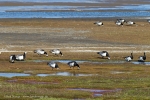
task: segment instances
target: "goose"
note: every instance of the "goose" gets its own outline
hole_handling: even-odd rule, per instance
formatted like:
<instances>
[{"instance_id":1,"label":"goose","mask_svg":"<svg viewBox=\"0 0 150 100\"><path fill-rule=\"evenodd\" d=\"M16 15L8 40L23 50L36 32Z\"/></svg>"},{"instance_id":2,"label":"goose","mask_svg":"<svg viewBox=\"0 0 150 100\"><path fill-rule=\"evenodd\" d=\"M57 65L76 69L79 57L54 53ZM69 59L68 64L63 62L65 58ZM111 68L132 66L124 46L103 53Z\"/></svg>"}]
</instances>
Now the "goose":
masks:
<instances>
[{"instance_id":1,"label":"goose","mask_svg":"<svg viewBox=\"0 0 150 100\"><path fill-rule=\"evenodd\" d=\"M101 51L96 53L99 54L101 56L103 57L101 58L108 57L106 58L110 59L109 53L106 51Z\"/></svg>"},{"instance_id":2,"label":"goose","mask_svg":"<svg viewBox=\"0 0 150 100\"><path fill-rule=\"evenodd\" d=\"M73 67L73 70L76 65L78 68L79 70L80 68L79 64L75 61L71 61L67 63L70 67L70 68Z\"/></svg>"},{"instance_id":3,"label":"goose","mask_svg":"<svg viewBox=\"0 0 150 100\"><path fill-rule=\"evenodd\" d=\"M150 23L150 19L148 19L147 22Z\"/></svg>"},{"instance_id":4,"label":"goose","mask_svg":"<svg viewBox=\"0 0 150 100\"><path fill-rule=\"evenodd\" d=\"M58 49L54 49L50 51L52 53L56 55L60 55L59 54L62 56L63 56L62 52Z\"/></svg>"},{"instance_id":5,"label":"goose","mask_svg":"<svg viewBox=\"0 0 150 100\"><path fill-rule=\"evenodd\" d=\"M117 19L118 22L125 23L127 21L124 19Z\"/></svg>"},{"instance_id":6,"label":"goose","mask_svg":"<svg viewBox=\"0 0 150 100\"><path fill-rule=\"evenodd\" d=\"M133 53L130 54L132 55L125 57L125 60L129 62L129 61L133 60Z\"/></svg>"},{"instance_id":7,"label":"goose","mask_svg":"<svg viewBox=\"0 0 150 100\"><path fill-rule=\"evenodd\" d=\"M16 61L24 61L26 57L26 53L28 52L24 52L24 54L15 55L11 55L9 58L9 60L12 64L13 63Z\"/></svg>"},{"instance_id":8,"label":"goose","mask_svg":"<svg viewBox=\"0 0 150 100\"><path fill-rule=\"evenodd\" d=\"M48 62L47 65L49 65L52 69L53 71L54 68L59 69L59 67L57 63L55 62Z\"/></svg>"},{"instance_id":9,"label":"goose","mask_svg":"<svg viewBox=\"0 0 150 100\"><path fill-rule=\"evenodd\" d=\"M24 52L24 54L15 55L15 59L18 61L24 61L26 57L26 53L28 52Z\"/></svg>"},{"instance_id":10,"label":"goose","mask_svg":"<svg viewBox=\"0 0 150 100\"><path fill-rule=\"evenodd\" d=\"M119 26L123 25L123 23L122 22L117 20L115 24Z\"/></svg>"},{"instance_id":11,"label":"goose","mask_svg":"<svg viewBox=\"0 0 150 100\"><path fill-rule=\"evenodd\" d=\"M146 59L146 53L144 51L144 55L139 57L139 61L144 62Z\"/></svg>"},{"instance_id":12,"label":"goose","mask_svg":"<svg viewBox=\"0 0 150 100\"><path fill-rule=\"evenodd\" d=\"M9 62L14 63L16 59L15 55L11 55L9 58Z\"/></svg>"},{"instance_id":13,"label":"goose","mask_svg":"<svg viewBox=\"0 0 150 100\"><path fill-rule=\"evenodd\" d=\"M93 24L95 24L99 26L103 26L104 24L102 23L104 22L98 21Z\"/></svg>"},{"instance_id":14,"label":"goose","mask_svg":"<svg viewBox=\"0 0 150 100\"><path fill-rule=\"evenodd\" d=\"M127 25L131 25L136 24L135 22L131 21L127 21L126 23Z\"/></svg>"},{"instance_id":15,"label":"goose","mask_svg":"<svg viewBox=\"0 0 150 100\"><path fill-rule=\"evenodd\" d=\"M42 49L41 49L34 50L34 53L37 53L39 55L44 55L44 53L47 57L48 56L47 52L46 52Z\"/></svg>"}]
</instances>

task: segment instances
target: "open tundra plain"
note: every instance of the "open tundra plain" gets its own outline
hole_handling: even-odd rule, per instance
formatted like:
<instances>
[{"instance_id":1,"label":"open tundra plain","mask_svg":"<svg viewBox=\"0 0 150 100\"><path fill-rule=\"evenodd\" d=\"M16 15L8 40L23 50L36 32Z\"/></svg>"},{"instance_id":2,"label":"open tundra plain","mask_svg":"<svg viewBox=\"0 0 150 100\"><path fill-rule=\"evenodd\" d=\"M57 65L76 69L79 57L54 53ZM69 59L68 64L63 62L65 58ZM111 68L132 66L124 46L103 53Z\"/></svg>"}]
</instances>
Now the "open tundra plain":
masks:
<instances>
[{"instance_id":1,"label":"open tundra plain","mask_svg":"<svg viewBox=\"0 0 150 100\"><path fill-rule=\"evenodd\" d=\"M150 24L145 20L139 20L133 19L137 23L133 25L129 25L117 26L115 23L116 19L0 19L0 77L0 89L1 91L0 98L4 99L25 100L31 100L35 99L40 100L55 99L59 100L70 99L76 100L81 99L109 99L113 100L134 99L150 99L150 40L149 41L150 33ZM15 63L9 63L9 56L13 54L24 54L22 53L27 52L25 61L15 61ZM108 51L110 56L110 61L106 58L103 59L96 53L103 50ZM72 60L77 61L80 66L79 71L76 66L74 69L69 67L66 63ZM50 61L57 62L60 69L56 69L52 70L46 63ZM39 55L33 52L33 51L37 49L44 49L48 53L48 57L44 55ZM63 56L50 53L51 49L59 49L63 52ZM146 62L138 62L138 57L143 55L145 51L146 55ZM126 56L130 56L131 52L133 52L133 60L130 62L126 62L124 58ZM101 20L105 24L102 26L98 26L92 23ZM22 74L26 74L28 76L23 76ZM131 18L126 20L132 20ZM9 76L10 74L15 76ZM16 75L20 73L17 77Z\"/></svg>"}]
</instances>

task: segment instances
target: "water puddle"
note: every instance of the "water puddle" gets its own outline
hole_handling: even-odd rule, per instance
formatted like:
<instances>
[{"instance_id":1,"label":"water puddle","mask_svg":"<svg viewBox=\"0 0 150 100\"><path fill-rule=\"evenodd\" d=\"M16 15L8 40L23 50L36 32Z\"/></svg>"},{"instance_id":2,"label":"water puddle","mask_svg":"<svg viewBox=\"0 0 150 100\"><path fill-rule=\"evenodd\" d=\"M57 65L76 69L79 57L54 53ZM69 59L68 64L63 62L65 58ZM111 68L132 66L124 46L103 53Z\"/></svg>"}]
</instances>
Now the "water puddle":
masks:
<instances>
[{"instance_id":1,"label":"water puddle","mask_svg":"<svg viewBox=\"0 0 150 100\"><path fill-rule=\"evenodd\" d=\"M46 74L37 74L37 76L45 77L46 76L93 76L98 74L81 74L77 73L63 72L56 72L58 73Z\"/></svg>"},{"instance_id":2,"label":"water puddle","mask_svg":"<svg viewBox=\"0 0 150 100\"><path fill-rule=\"evenodd\" d=\"M73 60L31 60L34 62L38 62L36 63L41 62L49 62L49 61L53 62L57 62L66 64L71 61ZM81 63L88 62L90 61L82 60L76 60L77 63Z\"/></svg>"},{"instance_id":3,"label":"water puddle","mask_svg":"<svg viewBox=\"0 0 150 100\"><path fill-rule=\"evenodd\" d=\"M115 64L119 64L127 62L125 61L114 61L110 60L108 61L107 59L107 62L100 62L96 61L84 60L76 60L77 63L86 63L99 64L106 64L104 63L108 64L106 63L110 64L108 63L112 64L111 63ZM30 62L49 62L49 61L62 63L66 64L71 61L73 60L33 60Z\"/></svg>"},{"instance_id":4,"label":"water puddle","mask_svg":"<svg viewBox=\"0 0 150 100\"><path fill-rule=\"evenodd\" d=\"M54 62L58 62L66 64L71 61L73 60L53 60ZM77 63L82 63L87 62L89 61L83 60L76 60Z\"/></svg>"},{"instance_id":5,"label":"water puddle","mask_svg":"<svg viewBox=\"0 0 150 100\"><path fill-rule=\"evenodd\" d=\"M136 64L150 65L150 62L145 62L133 61L129 62L123 61L118 61L108 60L104 62L92 61L88 60L90 61L86 60L76 60L77 63L84 63L97 64L117 64L130 63L134 64L138 65ZM66 64L72 60L50 60L53 62L57 62ZM32 62L38 62L36 63L41 62L49 62L49 60L32 60Z\"/></svg>"},{"instance_id":6,"label":"water puddle","mask_svg":"<svg viewBox=\"0 0 150 100\"><path fill-rule=\"evenodd\" d=\"M150 65L150 62L131 62L134 64L141 64L146 65Z\"/></svg>"},{"instance_id":7,"label":"water puddle","mask_svg":"<svg viewBox=\"0 0 150 100\"><path fill-rule=\"evenodd\" d=\"M30 74L20 73L0 73L0 77L5 77L9 78L19 76L30 76Z\"/></svg>"},{"instance_id":8,"label":"water puddle","mask_svg":"<svg viewBox=\"0 0 150 100\"><path fill-rule=\"evenodd\" d=\"M120 89L109 90L105 90L93 89L85 89L81 88L77 88L75 89L68 89L71 90L76 90L81 91L85 91L93 93L93 97L97 97L101 96L106 93L117 92L122 90Z\"/></svg>"},{"instance_id":9,"label":"water puddle","mask_svg":"<svg viewBox=\"0 0 150 100\"><path fill-rule=\"evenodd\" d=\"M45 74L37 74L36 76L44 77L49 76L93 76L98 74L85 74L77 73L63 72L55 72L57 73ZM32 76L32 74L20 73L2 73L4 72L0 73L0 77L5 77L10 78L20 76L20 77L27 76Z\"/></svg>"}]
</instances>

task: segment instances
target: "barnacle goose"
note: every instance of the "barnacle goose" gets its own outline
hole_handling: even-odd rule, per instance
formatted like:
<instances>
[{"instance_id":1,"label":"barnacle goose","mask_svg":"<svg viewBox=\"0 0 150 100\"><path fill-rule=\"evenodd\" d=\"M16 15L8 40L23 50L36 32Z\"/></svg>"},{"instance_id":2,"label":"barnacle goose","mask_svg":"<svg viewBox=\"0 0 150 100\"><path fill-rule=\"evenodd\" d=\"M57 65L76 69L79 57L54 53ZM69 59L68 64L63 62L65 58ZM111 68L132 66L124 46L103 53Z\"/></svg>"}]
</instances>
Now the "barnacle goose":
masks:
<instances>
[{"instance_id":1,"label":"barnacle goose","mask_svg":"<svg viewBox=\"0 0 150 100\"><path fill-rule=\"evenodd\" d=\"M109 53L106 51L101 51L96 53L99 54L101 56L103 57L101 58L108 57L106 58L110 59Z\"/></svg>"},{"instance_id":2,"label":"barnacle goose","mask_svg":"<svg viewBox=\"0 0 150 100\"><path fill-rule=\"evenodd\" d=\"M125 57L125 60L129 62L129 61L133 60L133 53L130 54L132 55Z\"/></svg>"},{"instance_id":3,"label":"barnacle goose","mask_svg":"<svg viewBox=\"0 0 150 100\"><path fill-rule=\"evenodd\" d=\"M11 55L9 58L9 62L14 63L16 59L15 55Z\"/></svg>"},{"instance_id":4,"label":"barnacle goose","mask_svg":"<svg viewBox=\"0 0 150 100\"><path fill-rule=\"evenodd\" d=\"M150 23L150 19L148 19L147 22Z\"/></svg>"},{"instance_id":5,"label":"barnacle goose","mask_svg":"<svg viewBox=\"0 0 150 100\"><path fill-rule=\"evenodd\" d=\"M39 55L44 55L48 56L47 52L44 52L46 51L42 49L38 49L33 51L35 52L33 53L37 53Z\"/></svg>"},{"instance_id":6,"label":"barnacle goose","mask_svg":"<svg viewBox=\"0 0 150 100\"><path fill-rule=\"evenodd\" d=\"M126 23L127 25L131 25L136 24L135 22L131 21L127 21Z\"/></svg>"},{"instance_id":7,"label":"barnacle goose","mask_svg":"<svg viewBox=\"0 0 150 100\"><path fill-rule=\"evenodd\" d=\"M70 68L73 67L73 70L76 65L78 68L79 70L80 68L79 64L75 61L71 61L67 63L70 67Z\"/></svg>"},{"instance_id":8,"label":"barnacle goose","mask_svg":"<svg viewBox=\"0 0 150 100\"><path fill-rule=\"evenodd\" d=\"M118 22L125 23L127 21L124 19L117 19Z\"/></svg>"},{"instance_id":9,"label":"barnacle goose","mask_svg":"<svg viewBox=\"0 0 150 100\"><path fill-rule=\"evenodd\" d=\"M15 60L18 61L24 61L26 57L26 53L28 52L24 52L24 54L15 55L11 55L9 58L9 60L12 64L13 62L14 64Z\"/></svg>"},{"instance_id":10,"label":"barnacle goose","mask_svg":"<svg viewBox=\"0 0 150 100\"><path fill-rule=\"evenodd\" d=\"M122 22L117 20L115 24L119 26L123 25L123 23Z\"/></svg>"},{"instance_id":11,"label":"barnacle goose","mask_svg":"<svg viewBox=\"0 0 150 100\"><path fill-rule=\"evenodd\" d=\"M54 49L49 52L53 53L55 55L59 55L59 53L62 57L63 56L62 52L58 49Z\"/></svg>"},{"instance_id":12,"label":"barnacle goose","mask_svg":"<svg viewBox=\"0 0 150 100\"><path fill-rule=\"evenodd\" d=\"M59 69L59 67L57 63L55 62L48 62L47 65L49 65L52 69L53 71L54 68Z\"/></svg>"},{"instance_id":13,"label":"barnacle goose","mask_svg":"<svg viewBox=\"0 0 150 100\"><path fill-rule=\"evenodd\" d=\"M139 57L139 60L137 61L144 62L146 59L146 53L144 51L144 55Z\"/></svg>"},{"instance_id":14,"label":"barnacle goose","mask_svg":"<svg viewBox=\"0 0 150 100\"><path fill-rule=\"evenodd\" d=\"M94 22L95 25L102 26L104 25L102 21L101 21Z\"/></svg>"}]
</instances>

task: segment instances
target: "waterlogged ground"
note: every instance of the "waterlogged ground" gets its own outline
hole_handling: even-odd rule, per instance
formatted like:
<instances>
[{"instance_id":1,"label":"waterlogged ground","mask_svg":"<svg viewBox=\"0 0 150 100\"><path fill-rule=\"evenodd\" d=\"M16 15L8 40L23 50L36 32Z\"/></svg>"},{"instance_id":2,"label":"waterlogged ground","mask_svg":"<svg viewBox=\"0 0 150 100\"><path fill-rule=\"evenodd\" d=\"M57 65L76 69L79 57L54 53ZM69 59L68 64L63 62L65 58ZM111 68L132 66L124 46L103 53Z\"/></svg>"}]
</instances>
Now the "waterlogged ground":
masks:
<instances>
[{"instance_id":1,"label":"waterlogged ground","mask_svg":"<svg viewBox=\"0 0 150 100\"><path fill-rule=\"evenodd\" d=\"M48 99L96 99L116 99L120 100L125 99L150 99L149 94L150 70L149 66L150 58L149 35L149 31L148 29L150 24L145 21L147 20L140 20L134 19L136 22L136 24L132 26L127 26L126 24L120 27L115 25L114 22L117 20L115 19L104 20L104 26L100 27L92 24L99 19L86 19L27 19L1 19L0 22L1 27L0 28L0 65L1 69L0 72L0 88L2 92L0 95L1 98L6 99L37 99L41 100ZM26 60L21 62L9 63L9 56L13 54L22 54L27 51ZM103 59L96 53L102 50L107 50L110 54L110 60L106 59L108 58ZM69 67L66 63L72 60L74 60L78 62L81 67L79 71L76 66L74 69ZM39 48L43 49L49 54L48 58L44 55L40 56L34 53L32 51ZM46 63L50 61L57 62L60 68L59 70L56 69L52 70ZM53 49L59 49L63 52L63 56L56 56L48 52ZM126 62L123 57L130 55L133 51L134 59L130 62ZM147 58L145 62L138 62L138 57L142 55L145 51Z\"/></svg>"}]
</instances>

